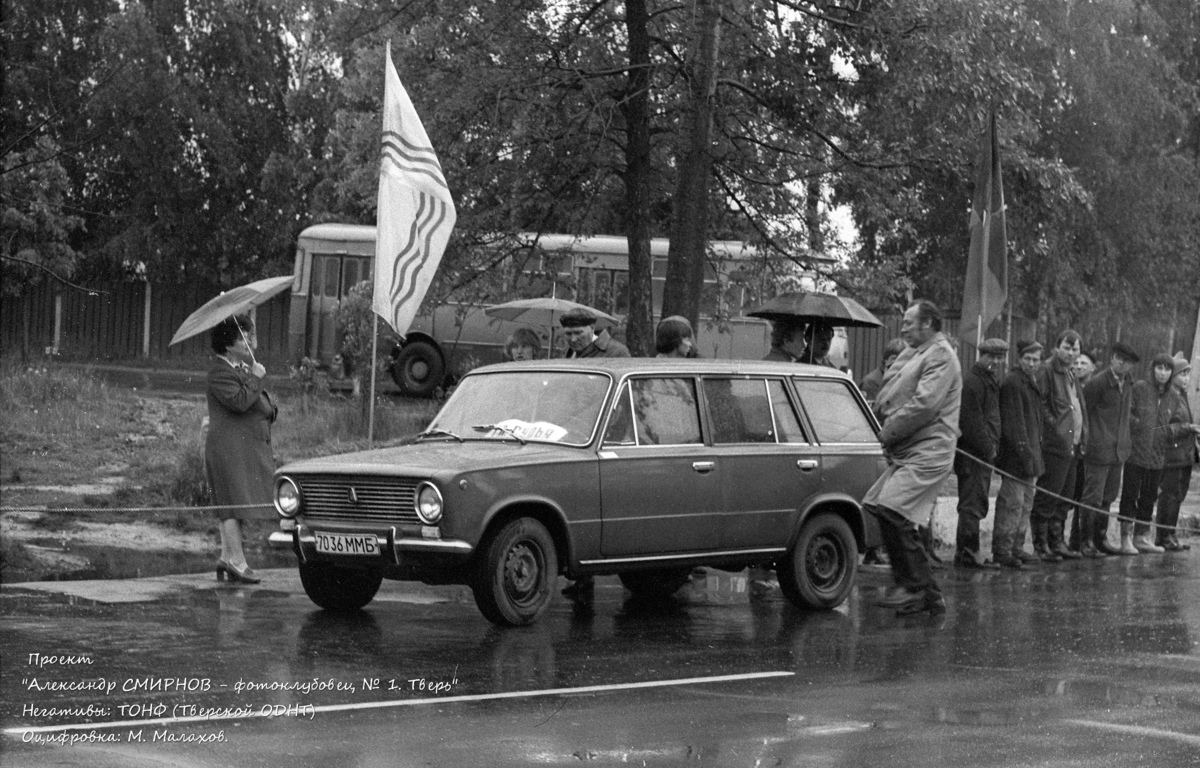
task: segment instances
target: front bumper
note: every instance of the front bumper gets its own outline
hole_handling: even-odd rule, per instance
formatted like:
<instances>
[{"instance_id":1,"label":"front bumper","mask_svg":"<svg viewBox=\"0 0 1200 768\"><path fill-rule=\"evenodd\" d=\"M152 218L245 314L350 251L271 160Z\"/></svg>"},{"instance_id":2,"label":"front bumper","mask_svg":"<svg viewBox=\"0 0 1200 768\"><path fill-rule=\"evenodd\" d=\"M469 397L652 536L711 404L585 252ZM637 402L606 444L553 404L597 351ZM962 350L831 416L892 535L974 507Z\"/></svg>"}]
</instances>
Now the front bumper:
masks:
<instances>
[{"instance_id":1,"label":"front bumper","mask_svg":"<svg viewBox=\"0 0 1200 768\"><path fill-rule=\"evenodd\" d=\"M402 564L405 555L445 555L460 560L468 558L473 550L472 545L465 541L450 539L436 539L408 536L399 533L396 527L392 525L385 534L375 534L377 546L382 560L398 566ZM298 523L293 531L278 530L270 534L268 541L273 548L291 548L303 564L314 559L330 560L339 558L335 555L328 555L316 552L316 537L307 526ZM372 558L368 557L354 556L356 561L367 562Z\"/></svg>"}]
</instances>

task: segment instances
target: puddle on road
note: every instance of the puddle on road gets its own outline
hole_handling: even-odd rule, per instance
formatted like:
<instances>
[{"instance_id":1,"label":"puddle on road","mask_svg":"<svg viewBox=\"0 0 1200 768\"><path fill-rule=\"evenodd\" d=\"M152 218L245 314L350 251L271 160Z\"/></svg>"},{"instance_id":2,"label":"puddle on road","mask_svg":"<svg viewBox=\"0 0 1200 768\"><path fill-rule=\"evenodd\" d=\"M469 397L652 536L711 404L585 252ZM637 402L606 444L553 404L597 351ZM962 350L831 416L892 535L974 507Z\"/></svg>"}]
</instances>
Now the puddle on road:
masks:
<instances>
[{"instance_id":1,"label":"puddle on road","mask_svg":"<svg viewBox=\"0 0 1200 768\"><path fill-rule=\"evenodd\" d=\"M42 580L55 581L108 579L127 579L213 571L218 552L207 554L173 551L151 551L100 546L72 545L61 552L87 560L87 565L78 569L48 576ZM247 554L255 569L295 567L295 555L288 551L266 550ZM54 539L31 540L31 544L58 548Z\"/></svg>"}]
</instances>

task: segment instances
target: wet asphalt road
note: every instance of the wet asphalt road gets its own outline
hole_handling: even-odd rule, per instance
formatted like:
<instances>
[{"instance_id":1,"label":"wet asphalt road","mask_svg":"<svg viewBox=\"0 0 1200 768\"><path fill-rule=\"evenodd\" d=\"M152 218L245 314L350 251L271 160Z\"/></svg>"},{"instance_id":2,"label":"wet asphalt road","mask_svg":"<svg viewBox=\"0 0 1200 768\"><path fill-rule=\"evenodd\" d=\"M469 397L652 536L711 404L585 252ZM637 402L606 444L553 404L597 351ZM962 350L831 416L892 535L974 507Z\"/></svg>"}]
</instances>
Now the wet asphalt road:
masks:
<instances>
[{"instance_id":1,"label":"wet asphalt road","mask_svg":"<svg viewBox=\"0 0 1200 768\"><path fill-rule=\"evenodd\" d=\"M315 610L290 570L269 571L259 588L219 587L210 575L4 588L0 598L3 766L436 766L621 765L808 766L1200 766L1200 550L1187 553L1077 562L1018 572L943 572L948 615L899 619L869 603L888 578L883 571L863 573L851 600L838 612L805 615L786 604L777 592L751 600L744 577L713 571L698 576L671 603L652 607L632 602L614 579L600 579L591 605L559 599L542 623L524 630L498 629L481 618L465 589L388 584L366 611L346 618ZM53 687L95 685L101 679L114 690L54 691ZM30 731L85 722L83 729ZM46 712L92 706L91 714Z\"/></svg>"}]
</instances>

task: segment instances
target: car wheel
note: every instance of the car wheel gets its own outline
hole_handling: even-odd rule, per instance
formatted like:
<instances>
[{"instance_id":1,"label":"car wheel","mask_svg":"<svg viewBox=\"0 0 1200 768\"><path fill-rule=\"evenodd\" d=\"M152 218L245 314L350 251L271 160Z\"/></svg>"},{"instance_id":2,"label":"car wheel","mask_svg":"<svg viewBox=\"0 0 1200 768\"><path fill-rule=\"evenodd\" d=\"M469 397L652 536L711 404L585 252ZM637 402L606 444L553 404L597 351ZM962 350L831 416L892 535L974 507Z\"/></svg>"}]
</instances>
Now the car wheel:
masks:
<instances>
[{"instance_id":1,"label":"car wheel","mask_svg":"<svg viewBox=\"0 0 1200 768\"><path fill-rule=\"evenodd\" d=\"M858 563L857 545L849 525L839 516L829 513L816 515L806 522L791 552L776 564L781 590L791 602L801 608L818 610L833 608L844 601L853 585Z\"/></svg>"},{"instance_id":2,"label":"car wheel","mask_svg":"<svg viewBox=\"0 0 1200 768\"><path fill-rule=\"evenodd\" d=\"M378 570L348 568L325 563L304 563L299 565L299 575L305 591L312 601L323 609L339 612L355 611L370 603L376 594L382 582L382 572Z\"/></svg>"},{"instance_id":3,"label":"car wheel","mask_svg":"<svg viewBox=\"0 0 1200 768\"><path fill-rule=\"evenodd\" d=\"M663 599L672 595L688 582L692 570L689 566L680 568L666 568L623 572L619 574L619 578L622 583L635 597L645 599Z\"/></svg>"},{"instance_id":4,"label":"car wheel","mask_svg":"<svg viewBox=\"0 0 1200 768\"><path fill-rule=\"evenodd\" d=\"M400 349L391 366L391 373L394 381L404 394L415 397L428 397L433 395L444 379L445 369L444 361L439 351L434 345L424 341L414 341L405 345Z\"/></svg>"},{"instance_id":5,"label":"car wheel","mask_svg":"<svg viewBox=\"0 0 1200 768\"><path fill-rule=\"evenodd\" d=\"M518 626L532 624L549 608L558 575L558 566L555 544L547 529L534 518L523 517L505 524L481 549L482 555L472 587L477 605L487 619L499 625Z\"/></svg>"}]
</instances>

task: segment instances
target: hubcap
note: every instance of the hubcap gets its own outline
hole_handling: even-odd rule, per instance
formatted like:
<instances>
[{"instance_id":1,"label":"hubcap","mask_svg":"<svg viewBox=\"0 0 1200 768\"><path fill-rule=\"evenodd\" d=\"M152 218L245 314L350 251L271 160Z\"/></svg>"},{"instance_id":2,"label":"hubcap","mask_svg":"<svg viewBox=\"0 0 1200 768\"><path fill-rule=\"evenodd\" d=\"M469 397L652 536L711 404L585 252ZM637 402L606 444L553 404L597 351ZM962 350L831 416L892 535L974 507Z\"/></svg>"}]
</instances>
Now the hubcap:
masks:
<instances>
[{"instance_id":1,"label":"hubcap","mask_svg":"<svg viewBox=\"0 0 1200 768\"><path fill-rule=\"evenodd\" d=\"M805 567L811 584L818 589L827 590L836 586L841 579L844 571L845 554L836 540L828 536L818 536L811 541L806 554Z\"/></svg>"},{"instance_id":2,"label":"hubcap","mask_svg":"<svg viewBox=\"0 0 1200 768\"><path fill-rule=\"evenodd\" d=\"M504 588L509 597L515 602L526 602L537 595L543 569L542 556L540 550L529 542L522 541L514 544L505 558L504 571Z\"/></svg>"},{"instance_id":3,"label":"hubcap","mask_svg":"<svg viewBox=\"0 0 1200 768\"><path fill-rule=\"evenodd\" d=\"M409 375L413 380L421 381L428 377L429 373L429 366L427 362L422 360L413 360L409 366Z\"/></svg>"}]
</instances>

